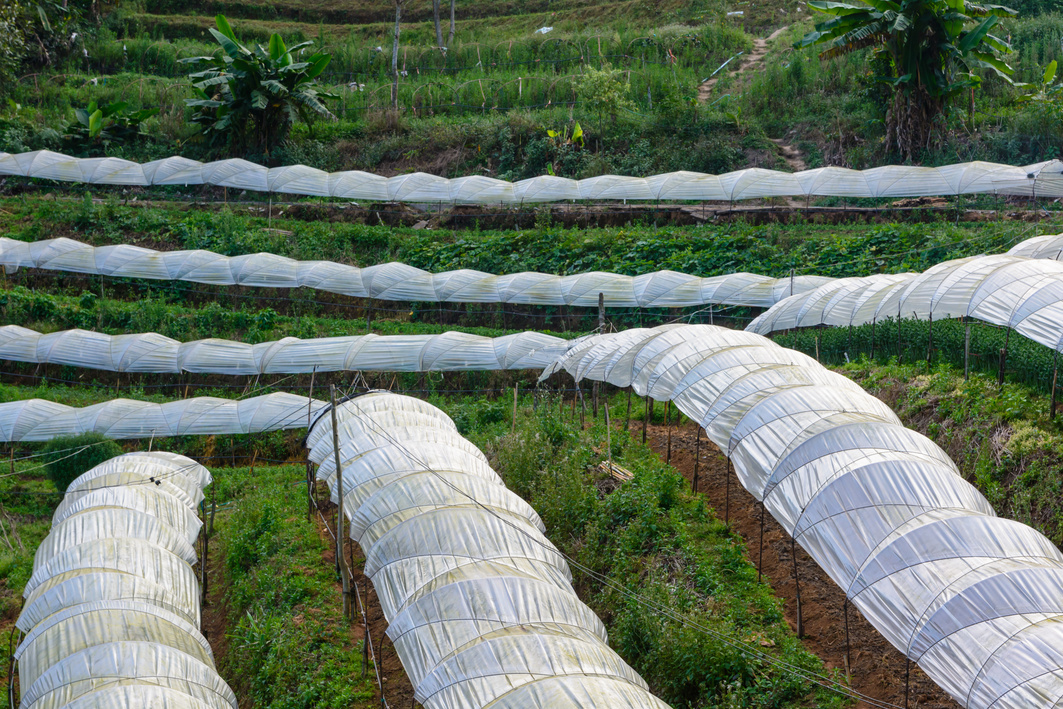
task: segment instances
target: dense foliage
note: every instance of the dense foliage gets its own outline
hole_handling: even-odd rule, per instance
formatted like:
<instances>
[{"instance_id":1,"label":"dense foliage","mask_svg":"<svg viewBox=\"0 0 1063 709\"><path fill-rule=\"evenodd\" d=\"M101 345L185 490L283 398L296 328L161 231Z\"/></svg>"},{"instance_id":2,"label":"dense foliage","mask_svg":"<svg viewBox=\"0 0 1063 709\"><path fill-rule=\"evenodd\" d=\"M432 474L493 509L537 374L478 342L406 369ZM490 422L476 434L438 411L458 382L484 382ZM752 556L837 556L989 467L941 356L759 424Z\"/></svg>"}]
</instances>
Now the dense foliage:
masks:
<instances>
[{"instance_id":1,"label":"dense foliage","mask_svg":"<svg viewBox=\"0 0 1063 709\"><path fill-rule=\"evenodd\" d=\"M288 48L279 34L272 34L267 47L256 45L250 49L241 44L224 16L217 15L217 29L209 29L220 47L213 55L180 60L198 70L189 76L197 95L184 103L195 109L192 121L201 126L209 142L214 145L225 145L232 155L271 157L272 153L286 138L298 118L309 124L313 116L333 117L323 101L335 97L319 88L315 81L330 62L330 54L315 53L303 61L294 59L313 43L307 40Z\"/></svg>"},{"instance_id":2,"label":"dense foliage","mask_svg":"<svg viewBox=\"0 0 1063 709\"><path fill-rule=\"evenodd\" d=\"M71 482L87 471L104 462L122 454L122 448L115 442L95 433L87 433L76 436L64 436L51 439L42 449L42 460L49 478L58 492L64 493Z\"/></svg>"},{"instance_id":3,"label":"dense foliage","mask_svg":"<svg viewBox=\"0 0 1063 709\"><path fill-rule=\"evenodd\" d=\"M881 54L889 73L875 78L890 85L894 95L886 117L886 143L907 159L929 150L942 113L951 100L970 91L971 113L974 108L974 90L982 81L976 69L988 70L1009 81L1012 70L999 56L1012 50L1006 41L989 33L1003 17L1014 17L1017 13L1009 8L994 5L984 6L959 0L876 0L867 5L813 0L808 6L833 17L805 36L798 46L827 46L820 56L829 59L874 46L871 63Z\"/></svg>"}]
</instances>

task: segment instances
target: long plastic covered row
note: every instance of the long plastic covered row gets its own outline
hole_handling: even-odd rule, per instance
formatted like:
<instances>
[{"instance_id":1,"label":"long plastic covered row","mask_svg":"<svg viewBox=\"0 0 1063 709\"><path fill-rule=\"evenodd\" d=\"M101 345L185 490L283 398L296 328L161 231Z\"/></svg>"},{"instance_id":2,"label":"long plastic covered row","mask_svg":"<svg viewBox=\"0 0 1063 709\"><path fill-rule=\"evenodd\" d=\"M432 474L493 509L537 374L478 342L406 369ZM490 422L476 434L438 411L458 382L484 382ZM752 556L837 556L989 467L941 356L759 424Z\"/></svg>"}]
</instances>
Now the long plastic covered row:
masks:
<instances>
[{"instance_id":1,"label":"long plastic covered row","mask_svg":"<svg viewBox=\"0 0 1063 709\"><path fill-rule=\"evenodd\" d=\"M288 338L254 345L216 338L181 343L157 333L113 335L78 329L45 334L15 325L0 326L0 359L24 362L63 365L119 372L154 373L203 373L241 375L351 371L474 371L542 369L567 351L571 341L537 332L525 332L493 338L455 332L432 335L405 335L393 336L367 335L308 339Z\"/></svg>"},{"instance_id":2,"label":"long plastic covered row","mask_svg":"<svg viewBox=\"0 0 1063 709\"><path fill-rule=\"evenodd\" d=\"M342 483L336 469L331 412L323 412L308 434L309 457L350 520L349 532L366 554L365 572L372 580L389 626L387 633L415 689L415 699L429 709L632 708L664 709L666 705L649 693L642 678L607 646L604 624L573 592L568 564L543 533L543 523L529 505L505 487L481 451L459 435L453 422L440 410L420 400L386 393L372 393L341 403L336 410Z\"/></svg>"},{"instance_id":3,"label":"long plastic covered row","mask_svg":"<svg viewBox=\"0 0 1063 709\"><path fill-rule=\"evenodd\" d=\"M922 273L839 280L812 291L785 299L752 321L746 330L764 335L780 330L821 325L859 325L886 320L911 318L925 320L966 317L1013 329L1032 340L1058 351L1063 349L1063 261L1005 254L966 258L941 263Z\"/></svg>"},{"instance_id":4,"label":"long plastic covered row","mask_svg":"<svg viewBox=\"0 0 1063 709\"><path fill-rule=\"evenodd\" d=\"M27 634L16 650L23 709L151 707L161 709L238 709L236 697L216 671L211 648L200 631L200 589L192 566L197 560L193 545L201 525L194 510L212 476L206 469L184 456L156 452L133 453L113 458L78 477L68 487L54 515L52 529L37 550L17 627Z\"/></svg>"},{"instance_id":5,"label":"long plastic covered row","mask_svg":"<svg viewBox=\"0 0 1063 709\"><path fill-rule=\"evenodd\" d=\"M389 178L360 171L329 173L302 165L268 168L239 158L204 163L176 156L141 164L117 158L75 158L46 150L18 154L0 153L0 174L73 182L127 186L174 185L212 185L250 191L309 195L378 202L405 202L469 204L521 204L569 200L704 201L732 201L769 197L828 196L873 198L931 196L985 193L1053 197L1063 196L1062 165L1055 160L1018 167L984 162L970 162L939 167L887 166L860 171L830 166L794 173L754 168L718 175L678 171L644 178L607 175L577 180L543 175L513 183L478 175L449 179L424 173L405 174Z\"/></svg>"},{"instance_id":6,"label":"long plastic covered row","mask_svg":"<svg viewBox=\"0 0 1063 709\"><path fill-rule=\"evenodd\" d=\"M324 402L283 392L279 392L241 400L199 397L160 404L126 399L117 399L81 408L74 407L39 399L0 403L0 441L46 441L55 437L94 432L113 439L125 439L191 435L229 435L302 428L308 425L308 416L325 406Z\"/></svg>"},{"instance_id":7,"label":"long plastic covered row","mask_svg":"<svg viewBox=\"0 0 1063 709\"><path fill-rule=\"evenodd\" d=\"M563 368L575 377L606 381L673 404L707 431L708 436L733 463L739 480L846 593L847 597L891 644L918 664L961 705L975 709L1063 708L1063 555L1046 537L1028 526L996 517L985 497L961 477L948 455L927 438L904 427L885 404L805 355L780 347L755 333L704 326L680 326L598 336L588 339L542 376Z\"/></svg>"},{"instance_id":8,"label":"long plastic covered row","mask_svg":"<svg viewBox=\"0 0 1063 709\"><path fill-rule=\"evenodd\" d=\"M497 303L596 307L601 292L608 307L675 307L712 304L767 307L788 296L815 288L832 279L808 275L777 279L746 272L704 278L671 271L660 271L634 277L615 273L599 272L562 276L533 272L499 275L466 269L433 274L402 263L387 263L364 268L327 261L301 261L266 253L230 257L203 250L161 252L133 245L93 246L65 238L26 243L0 236L0 262L9 274L22 267L121 277L185 281L216 285L236 285L276 288L306 287L353 297L395 301Z\"/></svg>"}]
</instances>

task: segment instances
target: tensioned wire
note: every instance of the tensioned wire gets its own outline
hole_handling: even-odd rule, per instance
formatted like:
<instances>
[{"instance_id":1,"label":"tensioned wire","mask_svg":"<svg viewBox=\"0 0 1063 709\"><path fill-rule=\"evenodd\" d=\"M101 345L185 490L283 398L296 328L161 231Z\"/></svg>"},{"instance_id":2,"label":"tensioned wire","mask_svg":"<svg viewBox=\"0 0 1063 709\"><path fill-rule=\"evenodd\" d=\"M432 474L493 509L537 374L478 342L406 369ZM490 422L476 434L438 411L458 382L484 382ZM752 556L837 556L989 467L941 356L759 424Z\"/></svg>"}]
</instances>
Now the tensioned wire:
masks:
<instances>
[{"instance_id":1,"label":"tensioned wire","mask_svg":"<svg viewBox=\"0 0 1063 709\"><path fill-rule=\"evenodd\" d=\"M873 707L885 709L901 709L900 705L876 699L852 689L832 678L798 666L767 654L753 647L742 643L721 632L683 617L672 610L648 597L631 590L586 566L556 547L548 547L511 521L506 519L451 483L374 421L354 407L346 409L357 418L368 423L387 441L400 450L416 464L477 506L544 549L561 555L567 562L609 588L620 593L655 612L683 625L693 628L709 635L731 647L745 653L756 659L830 691L866 702ZM338 499L341 505L345 502L343 490L338 490Z\"/></svg>"}]
</instances>

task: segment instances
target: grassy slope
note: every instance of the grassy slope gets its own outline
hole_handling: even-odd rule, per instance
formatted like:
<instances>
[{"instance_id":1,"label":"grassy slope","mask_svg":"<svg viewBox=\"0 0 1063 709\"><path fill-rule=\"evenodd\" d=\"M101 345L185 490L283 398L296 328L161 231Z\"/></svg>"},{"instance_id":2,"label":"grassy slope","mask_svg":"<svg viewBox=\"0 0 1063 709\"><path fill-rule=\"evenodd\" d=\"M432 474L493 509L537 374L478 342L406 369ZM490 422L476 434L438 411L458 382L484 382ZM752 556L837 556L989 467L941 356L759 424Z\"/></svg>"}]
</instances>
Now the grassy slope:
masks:
<instances>
[{"instance_id":1,"label":"grassy slope","mask_svg":"<svg viewBox=\"0 0 1063 709\"><path fill-rule=\"evenodd\" d=\"M1046 535L1058 546L1063 546L1063 481L1059 474L1063 461L1063 418L1048 420L1049 398L1021 384L998 385L994 377L976 372L965 382L961 371L947 365L939 365L928 373L924 365L881 365L862 360L842 368L842 372L891 405L906 424L930 437L956 461L966 479L980 489L1000 515L1031 525Z\"/></svg>"}]
</instances>

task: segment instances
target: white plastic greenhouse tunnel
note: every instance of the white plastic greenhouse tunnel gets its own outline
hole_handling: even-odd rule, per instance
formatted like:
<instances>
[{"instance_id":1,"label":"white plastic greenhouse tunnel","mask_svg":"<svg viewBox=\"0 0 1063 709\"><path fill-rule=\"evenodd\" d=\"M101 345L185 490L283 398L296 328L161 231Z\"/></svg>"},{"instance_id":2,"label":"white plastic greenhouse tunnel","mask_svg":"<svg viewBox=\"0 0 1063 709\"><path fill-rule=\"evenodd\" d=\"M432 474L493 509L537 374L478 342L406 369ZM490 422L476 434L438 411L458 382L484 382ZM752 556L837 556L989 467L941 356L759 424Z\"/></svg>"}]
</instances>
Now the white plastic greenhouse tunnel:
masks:
<instances>
[{"instance_id":1,"label":"white plastic greenhouse tunnel","mask_svg":"<svg viewBox=\"0 0 1063 709\"><path fill-rule=\"evenodd\" d=\"M40 399L32 399L0 403L0 441L9 442L47 441L53 438L93 432L115 440L193 435L229 435L306 428L308 418L325 406L323 402L283 391L240 400L206 397L197 397L160 404L126 399L116 399L80 408Z\"/></svg>"},{"instance_id":2,"label":"white plastic greenhouse tunnel","mask_svg":"<svg viewBox=\"0 0 1063 709\"><path fill-rule=\"evenodd\" d=\"M387 263L364 268L327 261L300 261L267 253L230 257L203 250L161 252L131 245L93 246L65 238L27 243L0 236L0 263L9 274L23 268L157 280L176 280L215 285L235 285L274 288L306 287L351 297L395 301L487 303L597 307L602 293L606 307L677 307L709 304L768 307L787 296L806 291L833 280L815 276L772 278L746 272L704 278L671 271L661 271L633 277L615 273L597 272L562 276L533 272L499 275L466 269L433 274L402 263Z\"/></svg>"},{"instance_id":3,"label":"white plastic greenhouse tunnel","mask_svg":"<svg viewBox=\"0 0 1063 709\"><path fill-rule=\"evenodd\" d=\"M1046 252L1047 258L1032 258L1010 254L964 258L941 263L920 274L904 274L841 279L804 294L795 295L780 302L752 321L746 330L764 335L781 330L822 325L853 326L879 322L891 318L898 320L909 318L929 321L960 317L974 319L1007 328L1058 352L1063 350L1063 262L1052 259L1059 253L1051 247L1043 251L1043 244L1062 242L1061 237L1050 237L1023 250Z\"/></svg>"},{"instance_id":4,"label":"white plastic greenhouse tunnel","mask_svg":"<svg viewBox=\"0 0 1063 709\"><path fill-rule=\"evenodd\" d=\"M512 183L479 175L450 179L424 173L404 174L389 178L360 171L329 173L303 165L268 168L239 158L205 163L176 156L142 164L117 158L76 158L44 150L17 154L0 153L0 174L88 184L131 186L174 185L211 185L255 192L306 195L375 202L408 202L438 204L515 205L576 200L699 201L727 202L770 197L825 197L878 198L986 194L1063 197L1063 164L1055 160L1020 166L973 162L938 167L886 166L861 171L835 167L824 167L793 173L754 168L718 175L678 171L644 178L608 175L576 180L547 175Z\"/></svg>"},{"instance_id":5,"label":"white plastic greenhouse tunnel","mask_svg":"<svg viewBox=\"0 0 1063 709\"><path fill-rule=\"evenodd\" d=\"M740 482L844 591L848 600L891 643L964 707L975 709L1021 709L1063 707L1063 555L1046 537L1026 525L997 517L985 498L961 477L946 453L925 437L904 427L893 412L850 380L824 368L810 357L778 346L758 334L701 325L633 330L588 338L543 374L543 379L563 368L577 380L588 379L632 388L638 395L669 402L703 428L731 463Z\"/></svg>"},{"instance_id":6,"label":"white plastic greenhouse tunnel","mask_svg":"<svg viewBox=\"0 0 1063 709\"><path fill-rule=\"evenodd\" d=\"M54 514L52 529L35 553L32 575L26 585L24 606L15 626L26 634L16 650L22 709L98 709L126 707L161 709L238 709L237 698L216 671L211 648L200 631L200 585L192 565L198 561L194 545L202 525L195 511L212 476L204 467L183 456L160 452L123 454L91 469L72 482Z\"/></svg>"},{"instance_id":7,"label":"white plastic greenhouse tunnel","mask_svg":"<svg viewBox=\"0 0 1063 709\"><path fill-rule=\"evenodd\" d=\"M567 351L572 341L536 332L525 332L493 338L456 332L433 335L367 335L304 339L290 337L254 345L214 338L181 343L157 333L111 335L79 329L44 334L14 325L0 326L0 360L63 365L116 372L143 373L204 373L234 375L359 371L418 372L441 371L478 371L542 369Z\"/></svg>"},{"instance_id":8,"label":"white plastic greenhouse tunnel","mask_svg":"<svg viewBox=\"0 0 1063 709\"><path fill-rule=\"evenodd\" d=\"M306 437L310 460L317 464L317 479L325 482L343 513L340 530L349 519L349 534L365 553L365 574L371 579L389 625L387 632L414 688L416 700L429 709L458 707L504 709L591 707L664 709L666 705L650 693L641 677L608 647L604 624L575 594L567 561L544 535L542 521L527 503L506 488L481 451L459 435L451 418L422 400L379 391L347 400L319 415Z\"/></svg>"},{"instance_id":9,"label":"white plastic greenhouse tunnel","mask_svg":"<svg viewBox=\"0 0 1063 709\"><path fill-rule=\"evenodd\" d=\"M605 307L682 307L711 305L768 308L790 296L808 294L834 283L836 279L811 274L779 278L747 273L701 277L670 271L659 271L633 277L615 273L593 272L563 276L531 272L497 275L466 269L433 274L401 263L388 263L364 268L326 261L300 261L264 252L232 257L201 250L161 252L127 244L97 247L66 238L24 242L0 236L0 263L9 274L25 268L105 276L272 288L306 287L351 297L395 301L489 303L597 307L600 293ZM1063 235L1046 235L1025 240L1011 249L1009 255L1031 258L1063 260Z\"/></svg>"}]
</instances>

